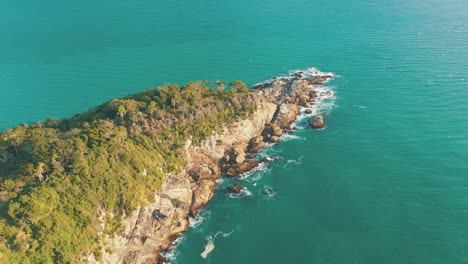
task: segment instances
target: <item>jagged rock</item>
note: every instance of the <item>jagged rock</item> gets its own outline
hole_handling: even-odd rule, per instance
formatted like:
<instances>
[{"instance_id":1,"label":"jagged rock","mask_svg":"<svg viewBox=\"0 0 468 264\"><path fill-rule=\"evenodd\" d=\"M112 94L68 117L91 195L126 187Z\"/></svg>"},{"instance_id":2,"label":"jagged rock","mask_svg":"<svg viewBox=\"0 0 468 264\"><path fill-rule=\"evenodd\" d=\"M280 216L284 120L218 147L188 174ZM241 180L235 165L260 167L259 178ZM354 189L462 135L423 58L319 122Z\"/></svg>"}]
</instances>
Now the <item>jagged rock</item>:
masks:
<instances>
[{"instance_id":1,"label":"jagged rock","mask_svg":"<svg viewBox=\"0 0 468 264\"><path fill-rule=\"evenodd\" d=\"M283 129L288 128L296 119L300 112L300 108L298 105L294 104L282 104L280 107L277 118L276 117L275 124L278 126Z\"/></svg>"},{"instance_id":2,"label":"jagged rock","mask_svg":"<svg viewBox=\"0 0 468 264\"><path fill-rule=\"evenodd\" d=\"M227 188L228 192L237 194L241 193L241 192L244 188L243 186L239 185L234 185L236 186L231 186Z\"/></svg>"},{"instance_id":3,"label":"jagged rock","mask_svg":"<svg viewBox=\"0 0 468 264\"><path fill-rule=\"evenodd\" d=\"M312 113L312 109L309 108L304 111L308 114L311 114Z\"/></svg>"},{"instance_id":4,"label":"jagged rock","mask_svg":"<svg viewBox=\"0 0 468 264\"><path fill-rule=\"evenodd\" d=\"M200 209L201 208L205 206L211 199L214 194L214 189L216 188L217 184L215 180L207 179L205 179L200 181L198 185L194 190L192 203L190 207L190 216L195 217Z\"/></svg>"},{"instance_id":5,"label":"jagged rock","mask_svg":"<svg viewBox=\"0 0 468 264\"><path fill-rule=\"evenodd\" d=\"M263 140L263 136L258 136L253 138L249 141L248 152L256 153L258 152L266 146L266 144Z\"/></svg>"},{"instance_id":6,"label":"jagged rock","mask_svg":"<svg viewBox=\"0 0 468 264\"><path fill-rule=\"evenodd\" d=\"M301 79L303 80L297 80L293 81L293 83L291 85L291 89L294 90L299 90L305 88L309 85L309 81L305 79ZM299 78L301 78L300 76Z\"/></svg>"},{"instance_id":7,"label":"jagged rock","mask_svg":"<svg viewBox=\"0 0 468 264\"><path fill-rule=\"evenodd\" d=\"M249 171L258 166L259 162L255 161L245 161L245 162L241 164L237 164L230 167L228 169L226 173L226 175L230 177L234 177Z\"/></svg>"},{"instance_id":8,"label":"jagged rock","mask_svg":"<svg viewBox=\"0 0 468 264\"><path fill-rule=\"evenodd\" d=\"M310 126L315 129L320 129L325 127L324 120L323 116L319 115L316 116L312 118L308 121Z\"/></svg>"},{"instance_id":9,"label":"jagged rock","mask_svg":"<svg viewBox=\"0 0 468 264\"><path fill-rule=\"evenodd\" d=\"M275 136L278 137L282 135L283 133L283 131L278 125L274 124L268 123L264 125L266 126L262 132L263 140L266 141L271 141L270 138L271 137Z\"/></svg>"},{"instance_id":10,"label":"jagged rock","mask_svg":"<svg viewBox=\"0 0 468 264\"><path fill-rule=\"evenodd\" d=\"M315 76L311 81L310 79L310 84L322 84L326 82L332 78L334 76L330 75L325 75L321 76Z\"/></svg>"},{"instance_id":11,"label":"jagged rock","mask_svg":"<svg viewBox=\"0 0 468 264\"><path fill-rule=\"evenodd\" d=\"M257 137L253 137L249 142L249 145L261 143L263 141L263 137L261 136L255 136Z\"/></svg>"},{"instance_id":12,"label":"jagged rock","mask_svg":"<svg viewBox=\"0 0 468 264\"><path fill-rule=\"evenodd\" d=\"M190 169L188 173L193 179L193 180L198 181L202 179L204 179L211 178L215 176L215 172L213 168L210 168L206 166L196 166L191 169Z\"/></svg>"},{"instance_id":13,"label":"jagged rock","mask_svg":"<svg viewBox=\"0 0 468 264\"><path fill-rule=\"evenodd\" d=\"M230 159L229 159L231 163L238 164L244 163L246 154L242 148L238 147L233 147L230 151L229 155Z\"/></svg>"},{"instance_id":14,"label":"jagged rock","mask_svg":"<svg viewBox=\"0 0 468 264\"><path fill-rule=\"evenodd\" d=\"M310 101L310 97L308 93L305 91L306 92L302 92L297 95L297 101L300 106L306 106L309 101Z\"/></svg>"},{"instance_id":15,"label":"jagged rock","mask_svg":"<svg viewBox=\"0 0 468 264\"><path fill-rule=\"evenodd\" d=\"M253 153L257 153L258 152L264 148L266 147L266 143L262 141L262 142L255 144L249 146L248 151Z\"/></svg>"}]
</instances>

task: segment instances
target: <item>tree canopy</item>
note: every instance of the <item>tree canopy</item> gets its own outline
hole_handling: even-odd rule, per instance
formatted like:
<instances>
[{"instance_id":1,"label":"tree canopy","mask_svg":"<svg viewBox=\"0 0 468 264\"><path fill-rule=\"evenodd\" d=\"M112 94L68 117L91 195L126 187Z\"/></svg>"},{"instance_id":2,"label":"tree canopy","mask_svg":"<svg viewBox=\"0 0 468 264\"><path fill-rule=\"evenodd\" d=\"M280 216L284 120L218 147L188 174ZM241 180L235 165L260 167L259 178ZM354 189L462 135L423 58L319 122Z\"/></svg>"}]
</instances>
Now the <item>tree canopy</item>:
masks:
<instances>
[{"instance_id":1,"label":"tree canopy","mask_svg":"<svg viewBox=\"0 0 468 264\"><path fill-rule=\"evenodd\" d=\"M101 241L105 235L111 235L119 230L122 219L140 205L153 201L155 192L164 180L164 176L184 168L185 162L178 153L189 138L197 145L214 132L221 131L224 124L246 117L256 109L256 97L236 81L233 85L236 91L226 91L214 88L220 83L200 82L191 82L182 87L175 85L167 85L111 101L69 119L44 121L29 125L22 125L7 130L0 135L0 263L71 263L82 262L87 254L92 254L99 257L104 245Z\"/></svg>"}]
</instances>

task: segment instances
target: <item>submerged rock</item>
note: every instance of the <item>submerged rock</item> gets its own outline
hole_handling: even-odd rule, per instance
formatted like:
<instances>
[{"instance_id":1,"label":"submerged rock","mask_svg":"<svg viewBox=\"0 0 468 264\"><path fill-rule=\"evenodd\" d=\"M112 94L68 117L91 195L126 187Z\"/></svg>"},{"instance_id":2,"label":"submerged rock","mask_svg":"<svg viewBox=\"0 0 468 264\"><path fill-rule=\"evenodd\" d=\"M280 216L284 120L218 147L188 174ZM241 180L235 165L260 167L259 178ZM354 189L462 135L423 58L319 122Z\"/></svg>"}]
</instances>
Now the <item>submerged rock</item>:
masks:
<instances>
[{"instance_id":1,"label":"submerged rock","mask_svg":"<svg viewBox=\"0 0 468 264\"><path fill-rule=\"evenodd\" d=\"M311 127L315 129L320 129L325 127L324 120L323 116L319 115L317 115L309 120L308 122Z\"/></svg>"}]
</instances>

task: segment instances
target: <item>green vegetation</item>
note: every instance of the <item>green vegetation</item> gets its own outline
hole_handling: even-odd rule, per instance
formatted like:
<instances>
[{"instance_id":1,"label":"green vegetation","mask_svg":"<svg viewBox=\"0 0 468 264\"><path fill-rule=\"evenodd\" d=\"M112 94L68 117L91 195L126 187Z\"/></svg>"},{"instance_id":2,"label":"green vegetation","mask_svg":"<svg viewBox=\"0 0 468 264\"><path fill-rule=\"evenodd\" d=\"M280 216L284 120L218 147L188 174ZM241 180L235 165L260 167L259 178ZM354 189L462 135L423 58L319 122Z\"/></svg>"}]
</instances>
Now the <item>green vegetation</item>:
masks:
<instances>
[{"instance_id":1,"label":"green vegetation","mask_svg":"<svg viewBox=\"0 0 468 264\"><path fill-rule=\"evenodd\" d=\"M183 87L168 85L119 99L115 99L85 113L63 120L49 120L30 125L22 125L0 134L0 263L75 263L83 261L85 256L91 253L98 257L103 248L103 237L119 231L121 220L140 205L153 201L155 191L160 187L165 175L183 168L185 164L180 154L187 139L197 144L229 122L246 117L256 109L255 95L247 90L244 83L236 81L231 83L229 92L224 90L224 83L192 82ZM105 221L105 229L101 224Z\"/></svg>"}]
</instances>

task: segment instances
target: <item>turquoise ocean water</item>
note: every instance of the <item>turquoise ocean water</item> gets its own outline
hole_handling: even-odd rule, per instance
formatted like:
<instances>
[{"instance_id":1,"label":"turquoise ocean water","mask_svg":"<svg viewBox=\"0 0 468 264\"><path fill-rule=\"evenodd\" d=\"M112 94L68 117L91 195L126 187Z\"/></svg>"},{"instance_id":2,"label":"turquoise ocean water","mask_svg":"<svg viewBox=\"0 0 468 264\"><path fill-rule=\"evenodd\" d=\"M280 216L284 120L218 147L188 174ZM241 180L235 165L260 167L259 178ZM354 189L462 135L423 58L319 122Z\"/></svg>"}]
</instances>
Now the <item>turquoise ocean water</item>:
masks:
<instances>
[{"instance_id":1,"label":"turquoise ocean water","mask_svg":"<svg viewBox=\"0 0 468 264\"><path fill-rule=\"evenodd\" d=\"M295 69L315 66L322 70L336 72L341 76L328 85L338 93L333 110L326 116L327 128L322 131L311 131L302 120L299 130L261 155L277 158L264 168L239 181L248 188L250 195L235 197L225 196L222 190L233 182L227 180L221 185L215 198L201 214L203 220L187 233L176 248L174 263L428 263L468 263L468 2L461 0L320 1L316 0L264 1L257 0L121 1L21 1L3 0L0 4L0 130L22 123L53 117L68 117L112 98L167 83L182 83L197 79L224 80L243 79L249 84ZM204 259L200 256L208 244L215 247ZM270 197L263 192L265 188L276 189L276 194Z\"/></svg>"}]
</instances>

